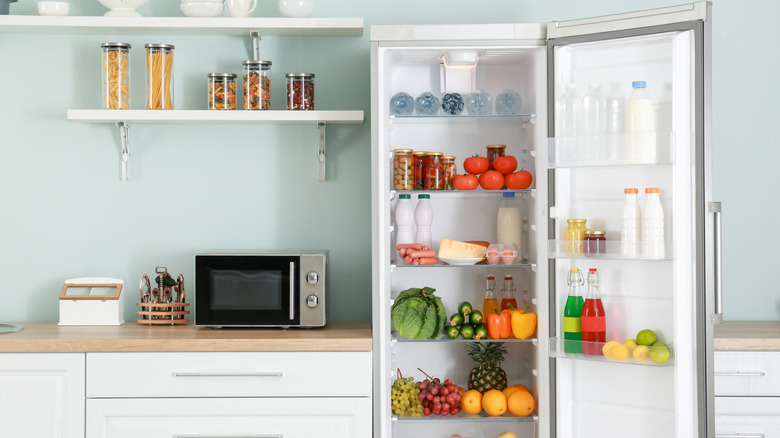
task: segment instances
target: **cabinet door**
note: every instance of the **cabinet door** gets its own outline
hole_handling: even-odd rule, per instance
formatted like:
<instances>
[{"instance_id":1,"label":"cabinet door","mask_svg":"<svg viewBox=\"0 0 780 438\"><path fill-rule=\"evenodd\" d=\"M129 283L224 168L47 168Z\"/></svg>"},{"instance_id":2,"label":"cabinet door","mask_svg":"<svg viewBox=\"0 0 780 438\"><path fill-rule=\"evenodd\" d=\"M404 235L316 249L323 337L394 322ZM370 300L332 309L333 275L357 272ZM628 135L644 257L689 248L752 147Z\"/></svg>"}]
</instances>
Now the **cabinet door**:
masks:
<instances>
[{"instance_id":1,"label":"cabinet door","mask_svg":"<svg viewBox=\"0 0 780 438\"><path fill-rule=\"evenodd\" d=\"M371 436L371 398L235 398L91 399L87 400L87 438L193 438L247 438L251 437L282 438L362 438Z\"/></svg>"},{"instance_id":2,"label":"cabinet door","mask_svg":"<svg viewBox=\"0 0 780 438\"><path fill-rule=\"evenodd\" d=\"M726 396L730 395L737 396L747 395L754 396L780 396L780 369L777 365L780 360L780 352L772 351L717 351L715 353L714 374L715 396Z\"/></svg>"},{"instance_id":3,"label":"cabinet door","mask_svg":"<svg viewBox=\"0 0 780 438\"><path fill-rule=\"evenodd\" d=\"M84 436L85 359L82 353L55 353L49 354L27 353L0 354L0 424L2 428L0 435L7 437L22 438L80 438Z\"/></svg>"},{"instance_id":4,"label":"cabinet door","mask_svg":"<svg viewBox=\"0 0 780 438\"><path fill-rule=\"evenodd\" d=\"M780 397L715 397L715 438L780 438Z\"/></svg>"}]
</instances>

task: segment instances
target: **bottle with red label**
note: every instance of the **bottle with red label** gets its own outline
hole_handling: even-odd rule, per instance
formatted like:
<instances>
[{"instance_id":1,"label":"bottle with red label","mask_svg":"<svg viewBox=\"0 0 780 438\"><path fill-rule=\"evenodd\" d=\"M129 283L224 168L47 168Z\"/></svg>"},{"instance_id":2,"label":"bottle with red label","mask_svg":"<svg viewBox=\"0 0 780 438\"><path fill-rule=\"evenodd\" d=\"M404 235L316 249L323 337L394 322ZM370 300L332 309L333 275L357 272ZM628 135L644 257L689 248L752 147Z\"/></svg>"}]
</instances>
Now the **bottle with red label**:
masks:
<instances>
[{"instance_id":1,"label":"bottle with red label","mask_svg":"<svg viewBox=\"0 0 780 438\"><path fill-rule=\"evenodd\" d=\"M501 310L509 309L510 310L517 309L517 302L514 296L515 292L515 289L512 276L510 275L506 275L502 283L501 294L502 292L502 297L500 305Z\"/></svg>"},{"instance_id":2,"label":"bottle with red label","mask_svg":"<svg viewBox=\"0 0 780 438\"><path fill-rule=\"evenodd\" d=\"M598 274L596 268L590 268L587 279L588 286L588 290L581 317L581 326L583 346L582 351L584 355L602 355L602 351L603 345L606 341L606 314L600 296Z\"/></svg>"}]
</instances>

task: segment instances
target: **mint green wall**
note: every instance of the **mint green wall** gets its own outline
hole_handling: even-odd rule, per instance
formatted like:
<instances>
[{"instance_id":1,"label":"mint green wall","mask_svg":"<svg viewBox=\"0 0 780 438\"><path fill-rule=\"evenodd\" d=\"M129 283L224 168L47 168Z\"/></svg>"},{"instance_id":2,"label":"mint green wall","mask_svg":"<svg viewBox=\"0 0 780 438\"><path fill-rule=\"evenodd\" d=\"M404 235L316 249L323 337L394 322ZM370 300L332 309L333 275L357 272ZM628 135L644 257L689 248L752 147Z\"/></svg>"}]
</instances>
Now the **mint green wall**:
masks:
<instances>
[{"instance_id":1,"label":"mint green wall","mask_svg":"<svg viewBox=\"0 0 780 438\"><path fill-rule=\"evenodd\" d=\"M249 58L250 41L234 37L135 35L0 35L0 179L0 304L0 321L57 321L57 297L64 279L82 276L110 276L124 279L126 318L133 321L139 276L153 273L155 266L167 266L170 272L184 274L190 293L193 285L193 254L202 251L289 248L325 248L331 250L331 317L335 320L369 320L371 304L370 225L370 126L369 27L375 24L551 21L672 5L682 1L568 0L415 0L318 0L314 17L364 17L366 28L363 37L301 38L263 38L262 57L273 61L273 108L283 108L283 73L294 71L316 72L317 109L361 109L366 111L366 124L328 127L328 182L317 183L316 130L313 126L160 124L131 126L131 182L120 182L118 136L116 128L66 121L67 108L96 108L99 103L99 44L108 40L132 43L133 108L143 107L143 45L150 42L175 44L175 97L177 109L199 109L205 106L205 75L210 72L240 72L240 62ZM769 251L770 220L779 213L775 202L757 200L770 197L777 180L777 139L760 128L772 124L779 111L767 103L777 100L778 87L772 85L780 63L758 46L775 40L771 27L753 27L755 16L774 17L780 13L780 4L770 1L715 0L714 5L713 78L714 190L716 199L724 201L725 315L727 319L779 319L780 302L773 294L773 253ZM147 16L180 16L177 0L153 0L139 11ZM106 10L95 0L71 0L71 15L100 15ZM11 5L11 14L36 14L36 1L24 0ZM262 0L254 16L280 16L274 2Z\"/></svg>"}]
</instances>

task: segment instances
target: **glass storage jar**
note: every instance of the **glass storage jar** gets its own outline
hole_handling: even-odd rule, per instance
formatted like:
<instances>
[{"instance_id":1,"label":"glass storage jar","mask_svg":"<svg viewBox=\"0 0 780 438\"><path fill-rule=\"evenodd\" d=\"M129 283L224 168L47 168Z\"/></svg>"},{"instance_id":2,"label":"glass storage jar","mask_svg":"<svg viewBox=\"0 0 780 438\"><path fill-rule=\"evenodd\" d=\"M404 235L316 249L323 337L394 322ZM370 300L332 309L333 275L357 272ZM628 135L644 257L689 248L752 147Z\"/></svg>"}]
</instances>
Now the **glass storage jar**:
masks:
<instances>
[{"instance_id":1,"label":"glass storage jar","mask_svg":"<svg viewBox=\"0 0 780 438\"><path fill-rule=\"evenodd\" d=\"M413 151L413 166L414 188L416 190L422 190L424 185L423 178L425 167L426 166L428 151Z\"/></svg>"},{"instance_id":2,"label":"glass storage jar","mask_svg":"<svg viewBox=\"0 0 780 438\"><path fill-rule=\"evenodd\" d=\"M587 255L593 255L604 254L606 251L606 238L605 231L597 230L589 230L584 233L584 250Z\"/></svg>"},{"instance_id":3,"label":"glass storage jar","mask_svg":"<svg viewBox=\"0 0 780 438\"><path fill-rule=\"evenodd\" d=\"M146 77L147 105L147 109L154 110L168 110L173 109L173 55L174 45L164 44L146 44L146 62L147 72Z\"/></svg>"},{"instance_id":4,"label":"glass storage jar","mask_svg":"<svg viewBox=\"0 0 780 438\"><path fill-rule=\"evenodd\" d=\"M236 88L235 84L236 74L228 73L212 73L208 75L208 110L236 110Z\"/></svg>"},{"instance_id":5,"label":"glass storage jar","mask_svg":"<svg viewBox=\"0 0 780 438\"><path fill-rule=\"evenodd\" d=\"M132 45L126 43L110 42L101 45L102 53L102 97L104 109L130 109L130 60L129 53Z\"/></svg>"},{"instance_id":6,"label":"glass storage jar","mask_svg":"<svg viewBox=\"0 0 780 438\"><path fill-rule=\"evenodd\" d=\"M272 61L251 61L243 61L244 103L244 110L270 110L270 72Z\"/></svg>"},{"instance_id":7,"label":"glass storage jar","mask_svg":"<svg viewBox=\"0 0 780 438\"><path fill-rule=\"evenodd\" d=\"M566 255L572 257L581 256L583 253L583 243L586 230L587 232L586 223L586 219L567 219L568 225L565 231L564 236L564 251Z\"/></svg>"},{"instance_id":8,"label":"glass storage jar","mask_svg":"<svg viewBox=\"0 0 780 438\"><path fill-rule=\"evenodd\" d=\"M430 152L428 155L428 162L424 172L424 190L444 190L444 169L442 159L443 153L439 152Z\"/></svg>"},{"instance_id":9,"label":"glass storage jar","mask_svg":"<svg viewBox=\"0 0 780 438\"><path fill-rule=\"evenodd\" d=\"M314 79L315 75L311 73L286 73L287 83L287 110L314 110Z\"/></svg>"},{"instance_id":10,"label":"glass storage jar","mask_svg":"<svg viewBox=\"0 0 780 438\"><path fill-rule=\"evenodd\" d=\"M456 175L457 169L455 162L455 156L450 155L446 155L442 157L442 163L444 170L444 188L447 190L454 190L453 181L453 177Z\"/></svg>"},{"instance_id":11,"label":"glass storage jar","mask_svg":"<svg viewBox=\"0 0 780 438\"><path fill-rule=\"evenodd\" d=\"M411 149L394 149L393 166L393 185L395 190L413 190L414 186L413 171L413 157Z\"/></svg>"},{"instance_id":12,"label":"glass storage jar","mask_svg":"<svg viewBox=\"0 0 780 438\"><path fill-rule=\"evenodd\" d=\"M486 156L488 160L489 164L488 169L493 169L493 163L496 158L505 156L505 151L506 145L500 144L496 144L492 145L486 145Z\"/></svg>"}]
</instances>

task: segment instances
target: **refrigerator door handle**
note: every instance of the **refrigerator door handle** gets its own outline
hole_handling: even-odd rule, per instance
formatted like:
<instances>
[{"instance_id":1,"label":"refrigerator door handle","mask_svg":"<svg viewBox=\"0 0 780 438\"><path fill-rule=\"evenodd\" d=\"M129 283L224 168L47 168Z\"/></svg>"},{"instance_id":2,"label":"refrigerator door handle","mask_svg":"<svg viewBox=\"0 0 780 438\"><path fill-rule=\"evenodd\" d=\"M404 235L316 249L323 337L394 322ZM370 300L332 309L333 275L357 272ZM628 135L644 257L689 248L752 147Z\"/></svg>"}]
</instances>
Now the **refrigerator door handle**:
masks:
<instances>
[{"instance_id":1,"label":"refrigerator door handle","mask_svg":"<svg viewBox=\"0 0 780 438\"><path fill-rule=\"evenodd\" d=\"M713 243L714 261L714 311L711 322L714 324L720 324L723 318L722 311L722 218L721 220L722 209L721 202L710 202L709 209L713 214L714 226L714 239Z\"/></svg>"}]
</instances>

